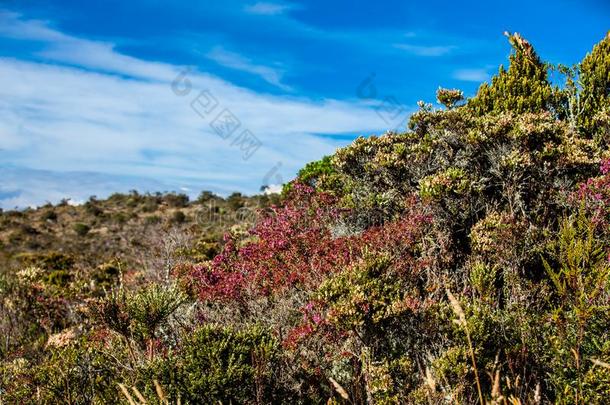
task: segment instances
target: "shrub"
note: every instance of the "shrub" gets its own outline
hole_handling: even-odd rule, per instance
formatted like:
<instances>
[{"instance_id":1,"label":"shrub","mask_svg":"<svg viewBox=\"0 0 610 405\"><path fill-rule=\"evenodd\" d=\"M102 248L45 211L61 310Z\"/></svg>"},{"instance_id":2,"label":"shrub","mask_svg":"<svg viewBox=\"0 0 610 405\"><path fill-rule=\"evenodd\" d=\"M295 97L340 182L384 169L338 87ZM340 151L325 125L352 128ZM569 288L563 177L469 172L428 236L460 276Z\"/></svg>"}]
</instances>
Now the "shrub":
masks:
<instances>
[{"instance_id":1,"label":"shrub","mask_svg":"<svg viewBox=\"0 0 610 405\"><path fill-rule=\"evenodd\" d=\"M42 214L42 219L46 221L56 221L57 219L57 214L53 208L49 209Z\"/></svg>"},{"instance_id":2,"label":"shrub","mask_svg":"<svg viewBox=\"0 0 610 405\"><path fill-rule=\"evenodd\" d=\"M464 100L464 96L462 90L452 89L447 89L439 88L437 91L437 101L445 106L446 108L451 109L457 106L457 104Z\"/></svg>"},{"instance_id":3,"label":"shrub","mask_svg":"<svg viewBox=\"0 0 610 405\"><path fill-rule=\"evenodd\" d=\"M507 71L501 66L498 73L492 80L491 85L484 83L479 89L477 95L468 102L468 106L478 115L482 115L491 113L512 112L519 113L534 112L534 113L550 109L552 105L553 95L552 89L547 79L547 66L541 61L530 43L524 39L517 33L507 35L514 52L510 55L510 65Z\"/></svg>"},{"instance_id":4,"label":"shrub","mask_svg":"<svg viewBox=\"0 0 610 405\"><path fill-rule=\"evenodd\" d=\"M134 332L142 334L145 338L150 339L154 338L159 327L163 326L167 322L169 318L185 301L185 296L178 289L165 287L154 284L135 294L131 294L127 296L126 309L133 324L132 325Z\"/></svg>"},{"instance_id":5,"label":"shrub","mask_svg":"<svg viewBox=\"0 0 610 405\"><path fill-rule=\"evenodd\" d=\"M189 197L185 194L181 193L179 194L173 193L169 193L162 196L163 201L171 207L178 208L183 208L188 206L189 201Z\"/></svg>"},{"instance_id":6,"label":"shrub","mask_svg":"<svg viewBox=\"0 0 610 405\"><path fill-rule=\"evenodd\" d=\"M153 342L159 329L168 323L170 318L181 305L185 303L186 298L182 292L176 288L153 284L140 291L128 293L121 288L112 291L105 297L97 301L93 306L93 311L104 326L116 332L127 339L132 339L139 343L142 347L146 347L150 359L154 356Z\"/></svg>"},{"instance_id":7,"label":"shrub","mask_svg":"<svg viewBox=\"0 0 610 405\"><path fill-rule=\"evenodd\" d=\"M100 253L80 258L77 272L73 256L51 252L12 255L30 241L46 247L52 222L33 229L26 220L40 212L32 210L2 215L2 232L11 243L6 270L0 272L0 395L10 403L39 402L103 403L116 400L117 387L135 387L154 403L158 381L172 402L222 403L610 403L610 166L604 138L609 125L582 129L606 114L606 38L583 63L580 77L568 68L568 85L551 88L546 68L525 39L511 34L511 64L463 105L459 90L438 89L437 98L447 108L438 110L422 101L406 132L360 138L333 155L307 165L284 190L281 200L235 194L211 209L209 219L191 227L178 227L160 237L168 226L145 227L155 258L139 252L144 246L137 227L160 218L133 221L113 234L115 251L100 243ZM189 200L175 195L132 193L111 198L113 214L128 205L144 209L148 204L187 205ZM253 206L254 201L265 207L250 230L249 221L233 216L222 242L219 236L228 213ZM589 116L580 126L574 102L582 97L587 92ZM105 257L108 253L125 258L125 271ZM139 268L167 269L163 279ZM170 222L181 208L162 208ZM66 216L79 217L80 208L65 207ZM194 235L213 221L208 233ZM128 209L125 218L133 217L137 209ZM104 208L107 201L90 201Z\"/></svg>"},{"instance_id":8,"label":"shrub","mask_svg":"<svg viewBox=\"0 0 610 405\"><path fill-rule=\"evenodd\" d=\"M233 193L227 197L227 202L231 210L235 211L243 207L244 206L244 202L242 194L238 192Z\"/></svg>"},{"instance_id":9,"label":"shrub","mask_svg":"<svg viewBox=\"0 0 610 405\"><path fill-rule=\"evenodd\" d=\"M154 225L159 224L162 220L160 216L156 215L150 215L145 217L144 218L144 223L147 225Z\"/></svg>"},{"instance_id":10,"label":"shrub","mask_svg":"<svg viewBox=\"0 0 610 405\"><path fill-rule=\"evenodd\" d=\"M73 224L73 229L76 233L77 235L82 237L86 236L89 232L90 231L90 227L88 225L81 223L77 223Z\"/></svg>"},{"instance_id":11,"label":"shrub","mask_svg":"<svg viewBox=\"0 0 610 405\"><path fill-rule=\"evenodd\" d=\"M572 403L578 401L594 403L607 401L610 390L610 370L597 366L592 360L606 361L610 358L609 331L608 301L610 288L610 265L604 245L597 240L594 230L595 225L582 214L566 219L562 223L556 243L551 244L551 250L556 266L546 263L546 268L553 286L552 307L547 323L547 338L550 345L545 353L549 370L549 382L556 396L555 401L562 403Z\"/></svg>"},{"instance_id":12,"label":"shrub","mask_svg":"<svg viewBox=\"0 0 610 405\"><path fill-rule=\"evenodd\" d=\"M603 117L599 115L610 108L610 31L603 40L595 46L591 52L585 57L580 66L580 77L579 75L581 89L579 97L581 101L579 107L578 122L588 136L601 135L601 127L596 119Z\"/></svg>"},{"instance_id":13,"label":"shrub","mask_svg":"<svg viewBox=\"0 0 610 405\"><path fill-rule=\"evenodd\" d=\"M32 266L37 266L49 270L68 270L72 269L75 263L75 259L73 256L62 253L51 251L52 252L40 253L26 253L18 255L17 258L20 263L23 267Z\"/></svg>"},{"instance_id":14,"label":"shrub","mask_svg":"<svg viewBox=\"0 0 610 405\"><path fill-rule=\"evenodd\" d=\"M213 199L218 198L213 192L209 191L202 191L199 195L196 201L200 204L205 204L212 200Z\"/></svg>"},{"instance_id":15,"label":"shrub","mask_svg":"<svg viewBox=\"0 0 610 405\"><path fill-rule=\"evenodd\" d=\"M186 222L187 217L186 216L182 211L178 210L173 212L171 218L171 222L177 224L181 224L185 222Z\"/></svg>"},{"instance_id":16,"label":"shrub","mask_svg":"<svg viewBox=\"0 0 610 405\"><path fill-rule=\"evenodd\" d=\"M90 341L83 339L71 343L64 347L51 349L45 354L44 361L39 364L29 364L26 370L22 365L16 370L12 369L12 378L3 385L3 398L14 403L30 403L36 397L36 402L45 403L81 402L86 403L108 403L116 401L117 391L116 382L120 377L120 371L113 358L98 348ZM115 350L115 356L123 357ZM21 357L20 362L27 361Z\"/></svg>"}]
</instances>

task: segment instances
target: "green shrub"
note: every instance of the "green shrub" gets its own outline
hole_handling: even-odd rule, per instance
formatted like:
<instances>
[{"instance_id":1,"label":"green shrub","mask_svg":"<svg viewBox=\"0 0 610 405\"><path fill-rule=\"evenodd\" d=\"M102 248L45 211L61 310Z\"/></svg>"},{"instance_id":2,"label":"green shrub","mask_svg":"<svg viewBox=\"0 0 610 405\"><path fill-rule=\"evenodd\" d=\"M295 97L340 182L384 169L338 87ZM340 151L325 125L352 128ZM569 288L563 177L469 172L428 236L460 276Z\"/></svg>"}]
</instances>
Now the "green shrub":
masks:
<instances>
[{"instance_id":1,"label":"green shrub","mask_svg":"<svg viewBox=\"0 0 610 405\"><path fill-rule=\"evenodd\" d=\"M111 403L116 402L118 392L116 384L120 381L121 371L116 362L117 356L125 361L125 354L120 354L117 347L112 348L114 352L111 356L103 350L98 349L95 344L85 339L81 339L60 348L52 348L45 357L44 361L33 369L34 379L27 395L22 397L20 401L30 401L35 397L37 403Z\"/></svg>"},{"instance_id":2,"label":"green shrub","mask_svg":"<svg viewBox=\"0 0 610 405\"><path fill-rule=\"evenodd\" d=\"M135 332L141 334L146 338L154 338L159 327L168 322L169 318L185 301L186 297L176 288L161 286L157 284L153 284L138 292L127 296L126 307L127 312L133 323L132 326Z\"/></svg>"},{"instance_id":3,"label":"green shrub","mask_svg":"<svg viewBox=\"0 0 610 405\"><path fill-rule=\"evenodd\" d=\"M201 204L205 204L214 199L218 198L213 192L209 191L202 191L199 195L197 199L197 203Z\"/></svg>"},{"instance_id":4,"label":"green shrub","mask_svg":"<svg viewBox=\"0 0 610 405\"><path fill-rule=\"evenodd\" d=\"M73 229L76 233L77 235L82 237L86 236L89 232L90 231L90 227L88 225L81 223L77 223L73 224Z\"/></svg>"},{"instance_id":5,"label":"green shrub","mask_svg":"<svg viewBox=\"0 0 610 405\"><path fill-rule=\"evenodd\" d=\"M23 267L28 267L35 266L40 267L46 270L71 270L75 264L75 258L72 256L67 254L50 251L52 252L40 253L25 253L17 255L17 259Z\"/></svg>"},{"instance_id":6,"label":"green shrub","mask_svg":"<svg viewBox=\"0 0 610 405\"><path fill-rule=\"evenodd\" d=\"M585 57L580 66L580 77L579 75L581 89L579 97L580 103L576 106L578 115L578 123L589 136L598 135L602 135L601 130L607 128L602 128L598 120L610 109L610 31L603 40L594 47L592 51Z\"/></svg>"},{"instance_id":7,"label":"green shrub","mask_svg":"<svg viewBox=\"0 0 610 405\"><path fill-rule=\"evenodd\" d=\"M150 215L145 217L144 218L144 223L147 225L154 225L159 224L162 220L160 216L156 215Z\"/></svg>"},{"instance_id":8,"label":"green shrub","mask_svg":"<svg viewBox=\"0 0 610 405\"><path fill-rule=\"evenodd\" d=\"M158 357L139 368L135 379L131 380L143 393L146 398L157 398L153 379L158 381L173 404L180 398L181 403L272 403L272 388L277 382L273 381L274 374L273 364L277 359L278 344L269 332L256 326L240 330L219 326L207 325L198 328L186 337L180 350L165 357Z\"/></svg>"},{"instance_id":9,"label":"green shrub","mask_svg":"<svg viewBox=\"0 0 610 405\"><path fill-rule=\"evenodd\" d=\"M446 108L451 109L457 106L457 104L464 100L464 96L462 90L452 89L447 89L439 88L437 91L437 101L445 106Z\"/></svg>"},{"instance_id":10,"label":"green shrub","mask_svg":"<svg viewBox=\"0 0 610 405\"><path fill-rule=\"evenodd\" d=\"M185 398L194 403L213 403L217 402L228 403L243 403L253 401L260 395L269 398L269 393L264 393L264 387L272 383L272 370L270 363L273 359L276 349L276 344L273 338L264 330L257 327L240 331L217 327L204 326L194 332L184 346L182 371L186 387Z\"/></svg>"},{"instance_id":11,"label":"green shrub","mask_svg":"<svg viewBox=\"0 0 610 405\"><path fill-rule=\"evenodd\" d=\"M56 221L57 219L57 214L53 208L46 210L42 215L42 219L46 221Z\"/></svg>"},{"instance_id":12,"label":"green shrub","mask_svg":"<svg viewBox=\"0 0 610 405\"><path fill-rule=\"evenodd\" d=\"M153 284L137 292L127 292L120 288L112 291L105 297L97 301L93 306L93 311L102 324L126 338L135 340L143 347L148 345L149 355L153 356L151 344L159 329L168 323L171 317L181 305L185 303L186 297L181 291L174 287L164 286L157 284Z\"/></svg>"},{"instance_id":13,"label":"green shrub","mask_svg":"<svg viewBox=\"0 0 610 405\"><path fill-rule=\"evenodd\" d=\"M551 109L553 99L553 91L547 79L547 66L540 59L529 42L522 38L518 33L507 35L514 51L510 57L510 65L507 71L501 66L498 73L492 80L491 85L484 83L479 89L477 95L468 102L468 106L478 115L493 113L509 112L521 113L530 112L534 113Z\"/></svg>"},{"instance_id":14,"label":"green shrub","mask_svg":"<svg viewBox=\"0 0 610 405\"><path fill-rule=\"evenodd\" d=\"M331 156L325 156L320 160L308 163L298 173L295 181L315 187L318 189L333 192L339 192L342 186L333 163ZM283 185L282 195L286 196L292 188L292 182Z\"/></svg>"},{"instance_id":15,"label":"green shrub","mask_svg":"<svg viewBox=\"0 0 610 405\"><path fill-rule=\"evenodd\" d=\"M182 211L178 210L172 213L171 219L170 219L172 223L179 224L185 223L187 218L186 216Z\"/></svg>"},{"instance_id":16,"label":"green shrub","mask_svg":"<svg viewBox=\"0 0 610 405\"><path fill-rule=\"evenodd\" d=\"M178 208L183 208L187 206L189 202L189 198L186 194L178 193L180 194L174 193L169 193L162 196L163 201L171 207Z\"/></svg>"},{"instance_id":17,"label":"green shrub","mask_svg":"<svg viewBox=\"0 0 610 405\"><path fill-rule=\"evenodd\" d=\"M91 277L95 282L97 288L101 290L111 288L117 282L120 275L120 264L115 261L110 261L112 262L107 262L100 265L96 268Z\"/></svg>"},{"instance_id":18,"label":"green shrub","mask_svg":"<svg viewBox=\"0 0 610 405\"><path fill-rule=\"evenodd\" d=\"M610 320L608 298L610 287L610 265L605 248L597 239L594 232L594 225L582 214L562 221L557 241L550 245L554 266L546 262L546 268L553 287L553 294L550 298L551 311L547 322L546 337L548 345L544 354L547 361L549 379L558 403L574 403L578 401L589 403L605 403L610 397L610 370L595 364L594 359L606 362L610 359Z\"/></svg>"},{"instance_id":19,"label":"green shrub","mask_svg":"<svg viewBox=\"0 0 610 405\"><path fill-rule=\"evenodd\" d=\"M242 194L238 192L233 193L227 197L227 202L231 210L235 211L243 207L244 207L244 200Z\"/></svg>"},{"instance_id":20,"label":"green shrub","mask_svg":"<svg viewBox=\"0 0 610 405\"><path fill-rule=\"evenodd\" d=\"M73 280L73 275L69 272L65 270L54 270L49 273L46 277L46 282L52 285L59 287L65 287Z\"/></svg>"}]
</instances>

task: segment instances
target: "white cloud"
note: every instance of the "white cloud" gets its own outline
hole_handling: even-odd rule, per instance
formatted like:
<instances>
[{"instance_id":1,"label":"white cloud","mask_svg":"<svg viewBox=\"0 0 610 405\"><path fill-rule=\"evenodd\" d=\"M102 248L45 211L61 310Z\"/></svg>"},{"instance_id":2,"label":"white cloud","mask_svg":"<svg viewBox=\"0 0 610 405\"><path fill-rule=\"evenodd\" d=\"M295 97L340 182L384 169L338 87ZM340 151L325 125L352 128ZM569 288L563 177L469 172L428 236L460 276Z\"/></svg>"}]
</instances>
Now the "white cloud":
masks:
<instances>
[{"instance_id":1,"label":"white cloud","mask_svg":"<svg viewBox=\"0 0 610 405\"><path fill-rule=\"evenodd\" d=\"M187 96L178 96L171 91L171 82L182 70L178 66L142 60L118 53L111 44L69 37L40 22L25 21L4 13L0 18L0 35L27 40L42 41L45 46L40 55L53 60L55 64L0 58L0 162L20 169L11 184L0 175L0 190L10 191L12 200L0 204L5 206L69 197L77 192L61 173L84 172L117 178L146 179L174 190L184 187L194 190L206 189L232 191L257 192L271 168L282 162L280 174L287 182L303 164L329 153L346 142L331 136L349 133L380 131L387 126L372 108L358 102L346 102L329 99L315 102L309 99L261 94L234 85L216 77L193 70L188 75L192 88ZM262 147L248 160L243 160L238 145L232 144L235 134L227 140L221 138L210 128L210 121L223 107L228 109L242 122L239 130L248 129L262 142ZM220 103L211 116L202 119L189 104L205 88ZM53 187L40 187L28 181L28 169L48 171L55 174ZM86 186L86 194L103 194L113 184L93 177L100 184L98 193L93 185ZM81 184L86 175L74 176L76 184ZM129 181L134 189L140 180Z\"/></svg>"},{"instance_id":2,"label":"white cloud","mask_svg":"<svg viewBox=\"0 0 610 405\"><path fill-rule=\"evenodd\" d=\"M269 195L275 194L279 194L281 193L283 189L283 185L279 184L270 184L272 185L268 185L264 190L264 194Z\"/></svg>"},{"instance_id":3,"label":"white cloud","mask_svg":"<svg viewBox=\"0 0 610 405\"><path fill-rule=\"evenodd\" d=\"M48 22L37 20L24 20L20 19L20 14L4 10L0 10L0 36L18 39L57 41L63 41L69 38L68 36L49 27Z\"/></svg>"},{"instance_id":4,"label":"white cloud","mask_svg":"<svg viewBox=\"0 0 610 405\"><path fill-rule=\"evenodd\" d=\"M293 6L288 4L275 3L267 2L258 2L247 6L243 9L249 14L262 15L279 15L283 14L293 8Z\"/></svg>"},{"instance_id":5,"label":"white cloud","mask_svg":"<svg viewBox=\"0 0 610 405\"><path fill-rule=\"evenodd\" d=\"M285 91L289 91L292 89L281 82L284 73L283 71L266 66L255 64L249 59L239 54L225 50L224 48L217 46L206 54L207 57L220 65L233 69L242 71L253 74L260 77L267 82Z\"/></svg>"},{"instance_id":6,"label":"white cloud","mask_svg":"<svg viewBox=\"0 0 610 405\"><path fill-rule=\"evenodd\" d=\"M486 69L461 69L454 72L453 77L458 80L476 82L483 82L488 80L490 76Z\"/></svg>"},{"instance_id":7,"label":"white cloud","mask_svg":"<svg viewBox=\"0 0 610 405\"><path fill-rule=\"evenodd\" d=\"M453 46L426 46L422 45L400 44L394 44L395 47L417 56L432 57L436 57L443 56L449 53L457 47Z\"/></svg>"}]
</instances>

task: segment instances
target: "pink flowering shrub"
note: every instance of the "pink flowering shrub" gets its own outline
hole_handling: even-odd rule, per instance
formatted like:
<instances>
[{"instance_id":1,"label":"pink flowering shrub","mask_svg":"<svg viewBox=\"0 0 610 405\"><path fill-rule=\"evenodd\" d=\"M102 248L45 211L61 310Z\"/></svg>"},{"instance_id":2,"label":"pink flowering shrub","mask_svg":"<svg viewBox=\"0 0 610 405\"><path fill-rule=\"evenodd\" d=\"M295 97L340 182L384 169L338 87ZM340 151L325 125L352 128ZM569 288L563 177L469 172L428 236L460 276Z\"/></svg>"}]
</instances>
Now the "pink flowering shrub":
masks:
<instances>
[{"instance_id":1,"label":"pink flowering shrub","mask_svg":"<svg viewBox=\"0 0 610 405\"><path fill-rule=\"evenodd\" d=\"M610 159L606 159L601 162L600 167L601 176L590 178L585 182L580 184L575 200L583 204L593 223L602 231L607 229L610 224Z\"/></svg>"},{"instance_id":2,"label":"pink flowering shrub","mask_svg":"<svg viewBox=\"0 0 610 405\"><path fill-rule=\"evenodd\" d=\"M411 243L418 228L431 219L422 214L409 216L385 226L371 228L357 235L334 237L331 228L347 211L337 208L337 199L329 194L317 192L310 186L295 184L284 206L272 208L251 232L250 238L241 243L233 235L226 235L224 249L211 262L196 266L192 269L191 274L195 289L202 300L240 300L246 296L269 295L297 286L314 288L321 283L326 275L342 270L368 250L386 250Z\"/></svg>"},{"instance_id":3,"label":"pink flowering shrub","mask_svg":"<svg viewBox=\"0 0 610 405\"><path fill-rule=\"evenodd\" d=\"M327 224L339 215L338 211L333 207L334 198L328 194L317 193L309 186L295 185L290 198L283 207L274 207L267 213L251 232L250 238L242 243L234 236L226 234L224 249L211 262L197 266L191 271L200 299L207 300L240 299L248 292L255 295L267 295L295 285L311 282L332 268L348 262L350 254L344 239L332 239Z\"/></svg>"}]
</instances>

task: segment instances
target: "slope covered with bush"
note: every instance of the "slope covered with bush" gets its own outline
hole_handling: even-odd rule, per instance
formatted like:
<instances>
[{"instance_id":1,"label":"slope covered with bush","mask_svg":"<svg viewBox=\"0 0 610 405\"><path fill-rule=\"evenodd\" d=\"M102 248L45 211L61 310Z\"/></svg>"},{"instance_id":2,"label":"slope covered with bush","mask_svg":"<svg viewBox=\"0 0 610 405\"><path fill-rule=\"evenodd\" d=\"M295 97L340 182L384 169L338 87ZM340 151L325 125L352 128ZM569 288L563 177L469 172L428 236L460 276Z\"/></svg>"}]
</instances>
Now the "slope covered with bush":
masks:
<instances>
[{"instance_id":1,"label":"slope covered with bush","mask_svg":"<svg viewBox=\"0 0 610 405\"><path fill-rule=\"evenodd\" d=\"M610 153L607 148L610 134L610 35L597 45L578 67L554 69L565 74L563 86L549 81L549 70L526 40L515 34L508 36L513 50L509 65L465 103L460 91L440 89L437 95L443 110L421 102L406 131L358 139L333 155L306 166L284 190L281 203L260 211L257 221L247 232L242 226L226 233L215 257L192 254L187 248L165 277L143 285L110 281L104 293L90 298L78 310L85 321L77 334L71 322L53 324L36 335L37 341L24 339L3 350L0 396L7 402L38 402L105 403L121 393L123 400L180 403L599 403L610 402ZM25 267L10 277L14 290L2 286L2 305L9 310L17 298L33 304L20 314L12 314L10 325L31 325L50 311L76 311L59 295L51 306L39 300L53 288L40 265Z\"/></svg>"}]
</instances>

